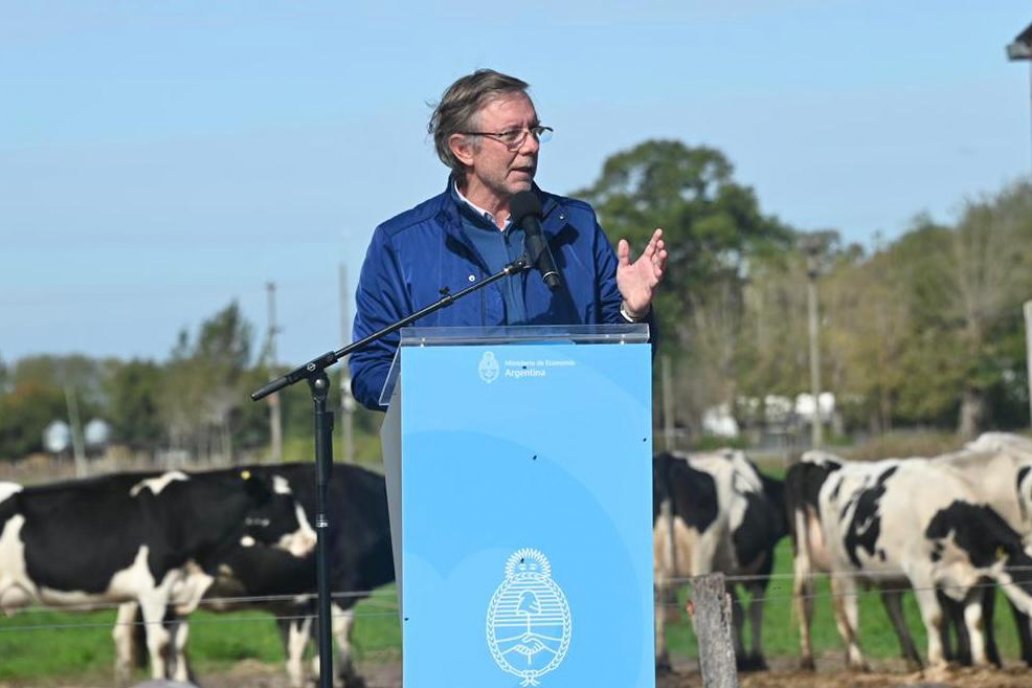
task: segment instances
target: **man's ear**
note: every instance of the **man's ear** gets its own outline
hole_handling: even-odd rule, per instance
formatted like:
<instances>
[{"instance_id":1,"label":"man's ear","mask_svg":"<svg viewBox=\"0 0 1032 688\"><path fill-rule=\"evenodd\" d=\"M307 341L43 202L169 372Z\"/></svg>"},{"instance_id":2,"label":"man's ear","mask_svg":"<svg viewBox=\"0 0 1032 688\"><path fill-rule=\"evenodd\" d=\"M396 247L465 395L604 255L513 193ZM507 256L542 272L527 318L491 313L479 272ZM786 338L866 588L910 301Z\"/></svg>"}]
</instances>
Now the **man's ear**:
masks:
<instances>
[{"instance_id":1,"label":"man's ear","mask_svg":"<svg viewBox=\"0 0 1032 688\"><path fill-rule=\"evenodd\" d=\"M453 155L463 164L467 166L472 165L474 144L470 137L465 135L456 133L451 135L448 140L449 147Z\"/></svg>"}]
</instances>

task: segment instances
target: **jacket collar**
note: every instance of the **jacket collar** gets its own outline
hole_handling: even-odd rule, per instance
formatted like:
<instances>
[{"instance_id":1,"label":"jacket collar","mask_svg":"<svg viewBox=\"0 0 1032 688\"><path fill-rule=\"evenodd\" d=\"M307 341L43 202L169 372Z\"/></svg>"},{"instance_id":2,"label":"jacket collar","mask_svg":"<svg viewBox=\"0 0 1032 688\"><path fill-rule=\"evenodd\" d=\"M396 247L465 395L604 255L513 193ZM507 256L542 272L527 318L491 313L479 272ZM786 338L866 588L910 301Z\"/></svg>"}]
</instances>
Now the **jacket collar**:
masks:
<instances>
[{"instance_id":1,"label":"jacket collar","mask_svg":"<svg viewBox=\"0 0 1032 688\"><path fill-rule=\"evenodd\" d=\"M442 223L449 235L462 240L465 236L461 229L461 223L459 203L452 192L453 177L449 175L442 198ZM543 220L547 219L551 213L559 208L560 204L556 196L543 191L536 183L532 183L531 191L537 195L541 203ZM550 231L547 225L543 222L543 232L547 235L553 235L556 231Z\"/></svg>"}]
</instances>

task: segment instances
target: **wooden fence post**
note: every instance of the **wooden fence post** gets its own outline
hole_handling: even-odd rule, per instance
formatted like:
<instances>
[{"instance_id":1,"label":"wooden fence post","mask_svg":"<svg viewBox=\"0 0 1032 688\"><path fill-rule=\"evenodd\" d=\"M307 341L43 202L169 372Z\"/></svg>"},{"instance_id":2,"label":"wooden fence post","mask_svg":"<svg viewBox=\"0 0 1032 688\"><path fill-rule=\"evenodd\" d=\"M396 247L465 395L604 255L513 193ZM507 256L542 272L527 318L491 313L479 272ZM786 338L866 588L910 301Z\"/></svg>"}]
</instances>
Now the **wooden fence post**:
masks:
<instances>
[{"instance_id":1,"label":"wooden fence post","mask_svg":"<svg viewBox=\"0 0 1032 688\"><path fill-rule=\"evenodd\" d=\"M725 579L723 573L713 573L693 579L692 584L694 611L695 632L698 639L700 666L704 688L738 688L735 652L731 632L732 618L730 597L725 591Z\"/></svg>"}]
</instances>

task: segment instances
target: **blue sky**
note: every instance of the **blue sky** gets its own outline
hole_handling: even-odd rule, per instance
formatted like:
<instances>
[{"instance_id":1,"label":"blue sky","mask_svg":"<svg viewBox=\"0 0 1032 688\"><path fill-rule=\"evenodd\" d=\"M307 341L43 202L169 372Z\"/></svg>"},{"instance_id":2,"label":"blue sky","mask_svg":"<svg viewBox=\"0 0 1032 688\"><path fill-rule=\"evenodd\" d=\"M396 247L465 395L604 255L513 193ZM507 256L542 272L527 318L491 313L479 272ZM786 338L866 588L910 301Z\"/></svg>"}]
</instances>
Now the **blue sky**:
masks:
<instances>
[{"instance_id":1,"label":"blue sky","mask_svg":"<svg viewBox=\"0 0 1032 688\"><path fill-rule=\"evenodd\" d=\"M165 360L181 328L191 330L235 299L259 332L267 326L265 283L276 282L280 361L295 364L343 344L337 266L346 264L353 285L374 225L444 188L446 172L425 133L429 106L456 77L483 66L528 80L540 115L557 133L542 153L538 181L545 189L564 194L592 183L607 156L650 138L672 138L722 149L736 166L736 179L755 188L763 210L802 230L837 228L847 239L871 245L876 232L891 239L920 211L949 222L965 199L995 191L1032 169L1029 63L1008 63L1003 49L1032 19L1027 0L808 1L644 2L400 3L226 1L222 2L123 0L0 3L0 360L53 352Z\"/></svg>"}]
</instances>

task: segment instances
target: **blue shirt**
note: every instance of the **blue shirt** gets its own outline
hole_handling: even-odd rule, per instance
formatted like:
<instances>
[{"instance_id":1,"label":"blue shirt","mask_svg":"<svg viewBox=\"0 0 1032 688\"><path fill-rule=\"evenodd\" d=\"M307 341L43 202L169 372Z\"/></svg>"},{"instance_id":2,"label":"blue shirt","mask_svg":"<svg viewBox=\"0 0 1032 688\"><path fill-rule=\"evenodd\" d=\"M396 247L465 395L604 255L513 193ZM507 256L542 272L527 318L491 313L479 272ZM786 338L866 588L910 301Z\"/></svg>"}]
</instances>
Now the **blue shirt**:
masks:
<instances>
[{"instance_id":1,"label":"blue shirt","mask_svg":"<svg viewBox=\"0 0 1032 688\"><path fill-rule=\"evenodd\" d=\"M512 224L511 219L502 230L498 228L492 215L469 202L453 184L452 193L459 203L460 215L463 231L469 239L490 273L500 272L504 267L521 257L524 252L524 232L522 228ZM505 305L505 325L526 324L526 310L522 279L516 276L502 279L502 294Z\"/></svg>"}]
</instances>

